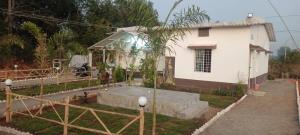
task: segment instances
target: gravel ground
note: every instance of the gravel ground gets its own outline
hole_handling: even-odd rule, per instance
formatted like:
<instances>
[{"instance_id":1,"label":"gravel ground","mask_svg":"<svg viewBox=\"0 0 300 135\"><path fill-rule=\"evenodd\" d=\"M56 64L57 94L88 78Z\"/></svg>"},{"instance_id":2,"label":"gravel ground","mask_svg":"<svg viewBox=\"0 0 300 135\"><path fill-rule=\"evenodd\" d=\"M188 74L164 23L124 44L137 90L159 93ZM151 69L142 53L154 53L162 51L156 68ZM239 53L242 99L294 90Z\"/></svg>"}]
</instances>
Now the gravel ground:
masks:
<instances>
[{"instance_id":1,"label":"gravel ground","mask_svg":"<svg viewBox=\"0 0 300 135\"><path fill-rule=\"evenodd\" d=\"M266 92L265 96L249 96L242 102L231 110L218 120L200 135L295 135L300 134L300 127L298 123L298 116L297 110L296 99L295 84L289 81L285 80L277 80L273 81L267 81L261 86L260 91Z\"/></svg>"}]
</instances>

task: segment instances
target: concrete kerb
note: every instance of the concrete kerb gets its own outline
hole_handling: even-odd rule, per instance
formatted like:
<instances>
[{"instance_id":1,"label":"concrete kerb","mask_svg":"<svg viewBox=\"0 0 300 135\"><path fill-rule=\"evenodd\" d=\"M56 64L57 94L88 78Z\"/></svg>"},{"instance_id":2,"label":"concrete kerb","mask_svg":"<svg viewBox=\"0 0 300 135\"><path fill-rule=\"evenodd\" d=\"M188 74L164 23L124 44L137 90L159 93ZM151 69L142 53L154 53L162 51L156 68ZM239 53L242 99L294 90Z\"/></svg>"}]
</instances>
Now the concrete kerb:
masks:
<instances>
[{"instance_id":1,"label":"concrete kerb","mask_svg":"<svg viewBox=\"0 0 300 135\"><path fill-rule=\"evenodd\" d=\"M94 86L92 87L81 88L70 90L65 91L61 91L54 93L49 93L42 95L44 96L57 95L58 94L69 93L74 92L87 90L94 89L100 86ZM4 103L7 101L5 100L0 100L0 103ZM34 96L32 96L36 98L41 96L38 95ZM15 97L14 100L19 100L19 99ZM27 98L21 98L24 99L29 99Z\"/></svg>"},{"instance_id":2,"label":"concrete kerb","mask_svg":"<svg viewBox=\"0 0 300 135\"><path fill-rule=\"evenodd\" d=\"M13 128L0 126L0 131L6 132L11 134L20 135L33 135L31 133L27 132L23 132Z\"/></svg>"},{"instance_id":3,"label":"concrete kerb","mask_svg":"<svg viewBox=\"0 0 300 135\"><path fill-rule=\"evenodd\" d=\"M298 115L298 122L300 126L300 99L299 95L300 97L299 92L299 84L297 79L296 82L296 87L295 91L296 89L297 101Z\"/></svg>"},{"instance_id":4,"label":"concrete kerb","mask_svg":"<svg viewBox=\"0 0 300 135\"><path fill-rule=\"evenodd\" d=\"M49 96L67 93L75 92L89 90L93 89L97 89L97 88L105 86L106 85L101 84L101 85L89 87L83 88L79 88L70 90L55 92L57 93L49 93L42 95L45 96ZM0 103L6 103L6 100L0 100ZM36 98L41 96L38 95L34 96L32 96ZM120 83L116 83L116 85L118 84L122 84ZM27 98L21 98L24 99L29 99ZM19 99L14 99L17 100Z\"/></svg>"},{"instance_id":5,"label":"concrete kerb","mask_svg":"<svg viewBox=\"0 0 300 135\"><path fill-rule=\"evenodd\" d=\"M222 116L229 111L234 107L244 100L247 96L248 95L244 95L244 96L234 103L233 103L224 109L219 112L211 119L199 128L195 130L192 134L193 135L198 135L204 131L210 126L217 120Z\"/></svg>"}]
</instances>

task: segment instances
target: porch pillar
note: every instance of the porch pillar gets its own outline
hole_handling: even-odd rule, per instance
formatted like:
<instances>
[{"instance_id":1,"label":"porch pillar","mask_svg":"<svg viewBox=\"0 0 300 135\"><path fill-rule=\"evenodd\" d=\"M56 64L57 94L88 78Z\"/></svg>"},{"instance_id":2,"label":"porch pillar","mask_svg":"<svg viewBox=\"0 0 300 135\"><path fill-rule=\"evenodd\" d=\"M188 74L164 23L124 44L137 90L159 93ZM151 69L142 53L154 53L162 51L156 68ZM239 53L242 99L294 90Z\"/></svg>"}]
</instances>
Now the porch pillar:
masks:
<instances>
[{"instance_id":1,"label":"porch pillar","mask_svg":"<svg viewBox=\"0 0 300 135\"><path fill-rule=\"evenodd\" d=\"M107 50L103 49L103 63L105 63L105 58L106 60L105 55L106 51Z\"/></svg>"},{"instance_id":2,"label":"porch pillar","mask_svg":"<svg viewBox=\"0 0 300 135\"><path fill-rule=\"evenodd\" d=\"M93 53L90 49L88 52L88 63L91 68L92 66L92 56L93 58L92 53Z\"/></svg>"}]
</instances>

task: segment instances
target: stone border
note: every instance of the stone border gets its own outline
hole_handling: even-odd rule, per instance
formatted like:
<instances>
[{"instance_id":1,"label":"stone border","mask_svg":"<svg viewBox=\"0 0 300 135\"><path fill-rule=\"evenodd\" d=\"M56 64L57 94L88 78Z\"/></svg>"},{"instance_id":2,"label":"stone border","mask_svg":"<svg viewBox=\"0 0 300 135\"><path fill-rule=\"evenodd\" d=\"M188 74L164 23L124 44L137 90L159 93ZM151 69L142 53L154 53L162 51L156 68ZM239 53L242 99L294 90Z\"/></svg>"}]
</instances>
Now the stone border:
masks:
<instances>
[{"instance_id":1,"label":"stone border","mask_svg":"<svg viewBox=\"0 0 300 135\"><path fill-rule=\"evenodd\" d=\"M0 131L1 131L13 134L18 135L33 135L31 133L27 132L23 132L13 128L0 126Z\"/></svg>"},{"instance_id":2,"label":"stone border","mask_svg":"<svg viewBox=\"0 0 300 135\"><path fill-rule=\"evenodd\" d=\"M300 125L300 99L299 95L300 97L299 92L299 84L297 79L296 81L296 87L295 91L296 89L297 101L298 115L298 122Z\"/></svg>"},{"instance_id":3,"label":"stone border","mask_svg":"<svg viewBox=\"0 0 300 135\"><path fill-rule=\"evenodd\" d=\"M105 83L103 86L103 84L95 86L94 86L82 88L73 89L62 91L57 92L53 93L49 93L42 95L45 96L50 96L66 93L75 92L89 90L100 88L101 87L102 89L104 85L105 86ZM0 103L6 103L6 100L0 100ZM119 85L123 82L119 82L121 83L109 84L112 85ZM40 95L35 95L37 96L32 96L35 97L40 97ZM18 100L16 97L14 100ZM26 99L28 98L24 98L22 99Z\"/></svg>"},{"instance_id":4,"label":"stone border","mask_svg":"<svg viewBox=\"0 0 300 135\"><path fill-rule=\"evenodd\" d=\"M219 112L212 118L207 122L199 128L195 130L192 134L193 135L198 135L203 132L217 120L222 116L229 111L234 107L244 100L247 96L247 94L244 95L244 96L234 103L233 103L224 109Z\"/></svg>"}]
</instances>

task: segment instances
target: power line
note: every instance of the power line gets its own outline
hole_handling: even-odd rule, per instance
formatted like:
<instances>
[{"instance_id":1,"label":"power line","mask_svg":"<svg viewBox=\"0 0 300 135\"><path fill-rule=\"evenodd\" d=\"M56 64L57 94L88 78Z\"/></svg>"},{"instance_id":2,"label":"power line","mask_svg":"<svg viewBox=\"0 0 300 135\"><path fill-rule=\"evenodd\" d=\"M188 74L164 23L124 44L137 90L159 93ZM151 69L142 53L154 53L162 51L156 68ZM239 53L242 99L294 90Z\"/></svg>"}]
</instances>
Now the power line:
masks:
<instances>
[{"instance_id":1,"label":"power line","mask_svg":"<svg viewBox=\"0 0 300 135\"><path fill-rule=\"evenodd\" d=\"M300 14L295 14L293 15L283 15L280 17L300 17ZM267 17L263 17L266 18L278 18L280 16L265 16Z\"/></svg>"},{"instance_id":2,"label":"power line","mask_svg":"<svg viewBox=\"0 0 300 135\"><path fill-rule=\"evenodd\" d=\"M300 30L290 30L290 32L295 33L296 32L300 32ZM289 32L286 30L277 30L279 31L274 31L277 32Z\"/></svg>"},{"instance_id":3,"label":"power line","mask_svg":"<svg viewBox=\"0 0 300 135\"><path fill-rule=\"evenodd\" d=\"M290 36L292 40L293 41L296 48L299 49L299 48L296 42L294 37L293 36L286 23L283 18L279 12L270 0L267 0L268 2L276 13L284 25Z\"/></svg>"},{"instance_id":4,"label":"power line","mask_svg":"<svg viewBox=\"0 0 300 135\"><path fill-rule=\"evenodd\" d=\"M100 28L117 28L119 27L110 26L106 26L97 24L89 23L84 23L82 22L69 20L65 19L61 19L53 17L49 17L35 14L29 14L24 12L28 12L26 11L14 11L10 13L10 14L15 16L28 18L41 20L43 21L50 22L63 23L67 23L75 25L87 26L89 27L94 26ZM6 9L0 8L1 12L8 14L9 14L8 10Z\"/></svg>"}]
</instances>

